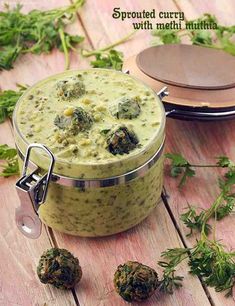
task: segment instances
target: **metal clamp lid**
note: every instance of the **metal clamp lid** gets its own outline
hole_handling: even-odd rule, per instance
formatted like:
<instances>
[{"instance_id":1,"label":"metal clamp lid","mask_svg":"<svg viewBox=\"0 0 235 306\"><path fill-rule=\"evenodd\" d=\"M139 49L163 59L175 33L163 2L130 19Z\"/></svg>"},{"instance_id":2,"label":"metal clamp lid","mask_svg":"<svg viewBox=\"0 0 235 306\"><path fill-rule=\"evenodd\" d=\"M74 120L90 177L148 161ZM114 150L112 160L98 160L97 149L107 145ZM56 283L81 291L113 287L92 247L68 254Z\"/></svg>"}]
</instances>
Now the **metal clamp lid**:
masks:
<instances>
[{"instance_id":1,"label":"metal clamp lid","mask_svg":"<svg viewBox=\"0 0 235 306\"><path fill-rule=\"evenodd\" d=\"M27 237L35 239L39 237L41 233L41 222L39 218L37 213L40 205L44 203L46 199L49 184L53 170L55 160L54 156L50 150L46 146L39 144L34 143L28 146L25 158L22 172L22 176L16 183L16 187L17 191L20 201L21 206L17 208L15 214L15 218L17 226L22 233ZM42 177L39 173L39 169L38 167L31 173L27 174L28 167L30 154L33 148L36 148L44 150L50 158L50 163L48 171Z\"/></svg>"}]
</instances>

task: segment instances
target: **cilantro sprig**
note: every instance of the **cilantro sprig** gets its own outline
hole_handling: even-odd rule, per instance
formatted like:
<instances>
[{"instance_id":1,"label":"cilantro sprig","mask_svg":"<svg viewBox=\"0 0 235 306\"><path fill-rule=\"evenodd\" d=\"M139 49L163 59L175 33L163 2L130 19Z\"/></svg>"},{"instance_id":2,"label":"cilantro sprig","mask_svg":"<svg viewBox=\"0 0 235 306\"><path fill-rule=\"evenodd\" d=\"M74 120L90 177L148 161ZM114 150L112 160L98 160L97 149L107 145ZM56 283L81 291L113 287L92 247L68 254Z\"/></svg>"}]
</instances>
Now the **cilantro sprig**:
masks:
<instances>
[{"instance_id":1,"label":"cilantro sprig","mask_svg":"<svg viewBox=\"0 0 235 306\"><path fill-rule=\"evenodd\" d=\"M7 177L17 175L19 174L19 167L17 158L17 154L16 149L9 147L8 145L4 144L5 145L0 145L0 171L1 169L0 176L3 177Z\"/></svg>"},{"instance_id":2,"label":"cilantro sprig","mask_svg":"<svg viewBox=\"0 0 235 306\"><path fill-rule=\"evenodd\" d=\"M113 49L105 52L97 53L95 56L95 60L91 61L90 63L93 68L104 68L118 70L122 71L123 61L123 53Z\"/></svg>"},{"instance_id":3,"label":"cilantro sprig","mask_svg":"<svg viewBox=\"0 0 235 306\"><path fill-rule=\"evenodd\" d=\"M232 192L235 185L235 163L225 156L221 156L217 158L217 163L213 165L193 165L187 161L184 157L179 154L172 154L168 153L167 156L171 161L171 175L176 177L181 174L187 178L187 169L199 167L220 167L226 169L225 175L219 178L219 184L220 192L208 210L203 210L198 213L196 208L192 206L188 207L186 212L181 215L181 219L188 229L190 229L189 236L195 231L200 232L200 237L192 248L175 248L169 249L161 254L165 261L159 261L159 265L164 268L163 274L163 278L169 287L169 292L173 292L175 281L178 286L182 285L182 277L174 275L176 268L182 261L187 259L191 274L200 277L207 286L214 287L217 292L224 291L227 296L231 295L233 287L235 284L235 252L227 250L225 246L215 238L215 227L216 221L228 216L233 210L235 203L235 194ZM207 222L212 218L214 218L213 228ZM213 229L213 235L212 239L208 239L208 234ZM170 276L170 281L168 281L168 276ZM195 170L193 170L195 176Z\"/></svg>"},{"instance_id":4,"label":"cilantro sprig","mask_svg":"<svg viewBox=\"0 0 235 306\"><path fill-rule=\"evenodd\" d=\"M213 23L217 25L217 28L212 30L200 29L199 30L183 29L177 30L173 29L169 29L155 30L151 32L154 37L152 43L153 45L170 44L178 44L182 42L182 37L187 36L190 40L193 45L195 45L222 50L231 54L231 55L235 55L235 45L234 41L235 31L235 25L229 26L220 25L216 17L210 14L204 14L203 16L197 19L188 21L190 23L195 24L203 22L208 23L208 24Z\"/></svg>"},{"instance_id":5,"label":"cilantro sprig","mask_svg":"<svg viewBox=\"0 0 235 306\"><path fill-rule=\"evenodd\" d=\"M122 70L123 62L123 53L116 50L113 48L129 40L136 32L136 30L135 30L113 43L106 46L102 48L90 51L84 50L82 50L82 56L87 58L91 57L95 57L95 60L90 61L90 65L95 68L105 68L109 69Z\"/></svg>"},{"instance_id":6,"label":"cilantro sprig","mask_svg":"<svg viewBox=\"0 0 235 306\"><path fill-rule=\"evenodd\" d=\"M167 153L166 155L165 153L165 157L171 160L171 176L173 177L177 177L182 174L181 179L179 185L179 187L181 187L185 184L188 177L192 177L195 176L195 170L191 167L193 167L182 155L178 154L171 153Z\"/></svg>"},{"instance_id":7,"label":"cilantro sprig","mask_svg":"<svg viewBox=\"0 0 235 306\"><path fill-rule=\"evenodd\" d=\"M18 85L19 89L18 91L10 90L0 91L0 123L3 123L8 117L11 118L16 104L18 100L26 89L27 89L27 87L22 85Z\"/></svg>"},{"instance_id":8,"label":"cilantro sprig","mask_svg":"<svg viewBox=\"0 0 235 306\"><path fill-rule=\"evenodd\" d=\"M40 54L43 53L49 53L53 48L57 48L65 53L66 69L69 67L69 50L74 49L77 44L81 43L84 39L84 37L77 35L71 35L65 31L66 25L74 20L75 12L84 4L85 0L76 0L74 3L68 6L45 11L37 10L33 10L26 14L21 12L22 6L18 4L12 9L7 5L5 5L5 11L0 11L0 69L10 70L19 56L28 53Z\"/></svg>"}]
</instances>

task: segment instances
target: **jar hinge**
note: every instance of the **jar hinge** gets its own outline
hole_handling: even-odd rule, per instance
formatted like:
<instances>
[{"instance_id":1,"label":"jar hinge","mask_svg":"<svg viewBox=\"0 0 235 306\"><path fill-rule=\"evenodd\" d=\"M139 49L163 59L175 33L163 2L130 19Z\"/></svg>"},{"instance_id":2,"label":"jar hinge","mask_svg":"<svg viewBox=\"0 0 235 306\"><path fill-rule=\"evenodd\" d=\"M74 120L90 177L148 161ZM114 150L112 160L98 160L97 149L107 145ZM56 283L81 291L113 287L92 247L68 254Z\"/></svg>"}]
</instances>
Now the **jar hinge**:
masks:
<instances>
[{"instance_id":1,"label":"jar hinge","mask_svg":"<svg viewBox=\"0 0 235 306\"><path fill-rule=\"evenodd\" d=\"M47 194L49 184L53 170L55 159L53 154L48 148L41 144L32 143L28 146L26 154L24 161L23 169L21 178L16 182L16 187L17 191L20 201L21 206L17 208L15 216L17 226L22 233L26 236L30 238L39 238L41 231L41 222L38 216L38 212L39 206L45 202ZM40 170L38 167L32 172L28 174L28 166L30 159L30 153L33 148L41 149L47 153L50 157L50 163L48 171L43 175L38 174Z\"/></svg>"}]
</instances>

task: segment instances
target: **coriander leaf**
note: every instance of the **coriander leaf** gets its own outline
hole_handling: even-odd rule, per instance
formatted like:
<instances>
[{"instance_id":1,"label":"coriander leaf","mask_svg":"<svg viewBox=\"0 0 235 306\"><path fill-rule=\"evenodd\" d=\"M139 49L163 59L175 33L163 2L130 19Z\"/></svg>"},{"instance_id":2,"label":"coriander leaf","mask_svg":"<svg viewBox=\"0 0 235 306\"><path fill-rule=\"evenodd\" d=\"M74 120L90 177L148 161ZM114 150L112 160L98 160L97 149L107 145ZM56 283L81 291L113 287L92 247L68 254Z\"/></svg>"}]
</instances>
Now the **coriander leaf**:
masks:
<instances>
[{"instance_id":1,"label":"coriander leaf","mask_svg":"<svg viewBox=\"0 0 235 306\"><path fill-rule=\"evenodd\" d=\"M113 49L106 52L98 53L95 55L96 59L90 63L92 67L97 68L104 68L111 69L120 70L122 69L123 61L123 53L120 52Z\"/></svg>"},{"instance_id":2,"label":"coriander leaf","mask_svg":"<svg viewBox=\"0 0 235 306\"><path fill-rule=\"evenodd\" d=\"M184 277L180 276L175 276L175 270L172 270L172 269L168 272L164 271L162 279L160 280L158 290L164 293L173 294L174 290L179 288L182 287L182 282ZM164 265L166 270L167 268L167 263L162 261L157 263L164 268Z\"/></svg>"},{"instance_id":3,"label":"coriander leaf","mask_svg":"<svg viewBox=\"0 0 235 306\"><path fill-rule=\"evenodd\" d=\"M180 219L186 226L186 227L190 229L190 232L185 236L190 236L192 235L194 230L201 232L205 216L205 211L203 211L199 214L197 214L195 207L189 206L188 210L184 213L180 215ZM211 229L211 227L210 225L206 223L205 226L205 234L208 235Z\"/></svg>"},{"instance_id":4,"label":"coriander leaf","mask_svg":"<svg viewBox=\"0 0 235 306\"><path fill-rule=\"evenodd\" d=\"M176 44L181 43L181 36L188 36L192 43L192 44L222 50L231 54L231 55L235 55L235 45L234 41L235 31L235 25L231 26L225 26L218 24L216 17L210 14L205 14L200 17L194 20L189 20L186 27L178 30L170 29L166 29L156 30L152 31L153 38L152 45L171 44ZM202 30L198 29L204 24L207 24L210 30Z\"/></svg>"},{"instance_id":5,"label":"coriander leaf","mask_svg":"<svg viewBox=\"0 0 235 306\"><path fill-rule=\"evenodd\" d=\"M5 177L7 177L19 174L19 167L17 158L17 154L16 149L12 148L5 144L4 145L0 145L0 168L2 168L2 173L1 171L0 176Z\"/></svg>"},{"instance_id":6,"label":"coriander leaf","mask_svg":"<svg viewBox=\"0 0 235 306\"><path fill-rule=\"evenodd\" d=\"M26 88L21 87L19 91L10 90L0 91L0 123L4 122L7 117L11 117L15 106L18 100L25 90Z\"/></svg>"},{"instance_id":7,"label":"coriander leaf","mask_svg":"<svg viewBox=\"0 0 235 306\"><path fill-rule=\"evenodd\" d=\"M18 56L27 53L41 54L42 53L49 53L54 48L61 49L65 54L67 61L67 67L69 64L69 58L68 51L71 49L75 49L75 45L79 43L84 39L80 36L75 36L65 32L66 25L74 21L73 17L78 9L84 4L84 0L76 0L74 3L66 7L58 8L47 11L33 10L26 14L21 12L22 5L16 5L16 7L11 9L7 5L5 11L0 11L0 69L4 69L8 70L12 68L14 63ZM62 40L60 29L64 35Z\"/></svg>"},{"instance_id":8,"label":"coriander leaf","mask_svg":"<svg viewBox=\"0 0 235 306\"><path fill-rule=\"evenodd\" d=\"M166 153L165 156L167 158L171 160L172 160L172 164L175 166L185 166L189 163L188 162L182 155L174 153Z\"/></svg>"},{"instance_id":9,"label":"coriander leaf","mask_svg":"<svg viewBox=\"0 0 235 306\"><path fill-rule=\"evenodd\" d=\"M164 257L167 261L160 261L159 265L164 268L163 275L163 280L165 279L162 284L164 292L172 292L173 284L172 285L175 270L179 263L187 258L191 273L201 278L209 287L214 287L217 292L225 291L226 296L232 295L232 291L235 284L235 252L229 251L219 242L214 238L211 240L207 237L208 233L211 228L207 222L212 216L219 220L230 214L234 207L235 203L235 194L231 191L235 185L235 164L226 156L219 157L216 165L194 165L194 167L207 167L205 166L227 168L227 172L224 174L223 178L219 178L220 193L210 207L198 214L195 208L190 205L188 209L185 213L181 215L181 219L190 230L189 236L191 235L194 229L200 231L200 239L196 241L195 245L189 249L177 248L173 249L169 249L162 253L162 257ZM169 154L168 157L171 158L173 166L176 165L179 167L187 167L191 165L183 158ZM178 277L181 285L182 278Z\"/></svg>"},{"instance_id":10,"label":"coriander leaf","mask_svg":"<svg viewBox=\"0 0 235 306\"><path fill-rule=\"evenodd\" d=\"M197 44L199 45L204 44L208 45L212 45L212 36L210 32L205 30L201 30L193 32L193 34L191 40L193 44L197 45Z\"/></svg>"},{"instance_id":11,"label":"coriander leaf","mask_svg":"<svg viewBox=\"0 0 235 306\"><path fill-rule=\"evenodd\" d=\"M196 173L195 172L192 168L189 167L191 167L189 163L188 165L185 166L185 169L182 177L179 184L179 188L180 188L185 185L186 181L188 177L192 177L195 176Z\"/></svg>"},{"instance_id":12,"label":"coriander leaf","mask_svg":"<svg viewBox=\"0 0 235 306\"><path fill-rule=\"evenodd\" d=\"M159 39L157 40L155 39L152 44L154 45L165 44L177 44L181 42L181 40L179 36L178 35L179 30L168 29L164 29L162 30L156 30L152 31L152 35Z\"/></svg>"},{"instance_id":13,"label":"coriander leaf","mask_svg":"<svg viewBox=\"0 0 235 306\"><path fill-rule=\"evenodd\" d=\"M0 71L1 69L10 70L12 67L13 69L13 63L15 62L19 55L21 51L21 48L17 47L10 46L6 46L6 47L0 49ZM0 46L1 48L1 44Z\"/></svg>"},{"instance_id":14,"label":"coriander leaf","mask_svg":"<svg viewBox=\"0 0 235 306\"><path fill-rule=\"evenodd\" d=\"M171 176L173 177L177 177L181 174L182 174L181 181L180 179L179 187L181 187L186 183L186 179L189 177L191 177L195 176L195 172L192 168L191 164L181 155L179 154L168 153L164 155L166 156L165 157L171 160Z\"/></svg>"},{"instance_id":15,"label":"coriander leaf","mask_svg":"<svg viewBox=\"0 0 235 306\"><path fill-rule=\"evenodd\" d=\"M198 241L189 259L190 272L194 275L203 278L205 284L211 287L214 287L217 292L226 291L226 296L231 295L233 287L235 283L234 275L235 277L235 255L233 252L229 252L217 241L203 240Z\"/></svg>"},{"instance_id":16,"label":"coriander leaf","mask_svg":"<svg viewBox=\"0 0 235 306\"><path fill-rule=\"evenodd\" d=\"M232 163L230 159L226 156L220 156L216 159L218 159L217 165L221 167L229 167Z\"/></svg>"},{"instance_id":17,"label":"coriander leaf","mask_svg":"<svg viewBox=\"0 0 235 306\"><path fill-rule=\"evenodd\" d=\"M233 211L235 204L235 194L231 195L225 195L224 198L225 204L220 205L218 209L215 211L215 215L214 215L217 220L221 220L222 219L226 216L227 216Z\"/></svg>"}]
</instances>

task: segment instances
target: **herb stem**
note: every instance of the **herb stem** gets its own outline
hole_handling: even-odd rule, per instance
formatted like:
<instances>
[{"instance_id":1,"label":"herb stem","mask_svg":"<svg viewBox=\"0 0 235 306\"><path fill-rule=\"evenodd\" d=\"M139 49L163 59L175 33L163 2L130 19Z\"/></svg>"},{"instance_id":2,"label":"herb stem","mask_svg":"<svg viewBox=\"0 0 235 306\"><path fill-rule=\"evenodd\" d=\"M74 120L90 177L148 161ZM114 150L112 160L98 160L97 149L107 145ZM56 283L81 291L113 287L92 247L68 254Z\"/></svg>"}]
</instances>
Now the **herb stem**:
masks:
<instances>
[{"instance_id":1,"label":"herb stem","mask_svg":"<svg viewBox=\"0 0 235 306\"><path fill-rule=\"evenodd\" d=\"M205 47L219 50L223 50L223 48L216 45L211 45L203 43L201 43L197 41L196 45L202 46Z\"/></svg>"},{"instance_id":2,"label":"herb stem","mask_svg":"<svg viewBox=\"0 0 235 306\"><path fill-rule=\"evenodd\" d=\"M107 46L96 50L88 51L82 50L82 56L84 57L88 57L101 53L105 51L107 51L125 42L131 38L136 32L138 30L135 30L133 31L119 40Z\"/></svg>"},{"instance_id":3,"label":"herb stem","mask_svg":"<svg viewBox=\"0 0 235 306\"><path fill-rule=\"evenodd\" d=\"M65 42L65 38L63 29L60 28L59 31L59 33L63 49L63 50L65 57L65 70L68 70L70 65L69 55L67 47Z\"/></svg>"},{"instance_id":4,"label":"herb stem","mask_svg":"<svg viewBox=\"0 0 235 306\"><path fill-rule=\"evenodd\" d=\"M207 222L210 218L216 211L220 205L223 199L224 195L224 191L222 191L216 199L212 205L208 210L205 215L203 220L202 227L201 236L202 240L204 239L206 235L205 231L205 227Z\"/></svg>"},{"instance_id":5,"label":"herb stem","mask_svg":"<svg viewBox=\"0 0 235 306\"><path fill-rule=\"evenodd\" d=\"M209 167L213 168L217 168L221 167L221 166L214 164L216 165L202 165L194 164L190 164L190 167L201 168L205 168L203 167L209 168ZM176 167L183 168L188 167L188 165L184 165L180 166L178 166Z\"/></svg>"}]
</instances>

